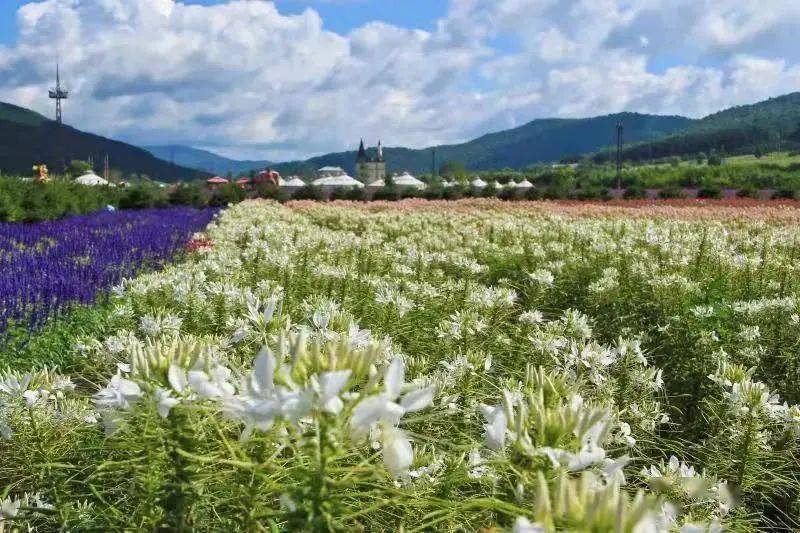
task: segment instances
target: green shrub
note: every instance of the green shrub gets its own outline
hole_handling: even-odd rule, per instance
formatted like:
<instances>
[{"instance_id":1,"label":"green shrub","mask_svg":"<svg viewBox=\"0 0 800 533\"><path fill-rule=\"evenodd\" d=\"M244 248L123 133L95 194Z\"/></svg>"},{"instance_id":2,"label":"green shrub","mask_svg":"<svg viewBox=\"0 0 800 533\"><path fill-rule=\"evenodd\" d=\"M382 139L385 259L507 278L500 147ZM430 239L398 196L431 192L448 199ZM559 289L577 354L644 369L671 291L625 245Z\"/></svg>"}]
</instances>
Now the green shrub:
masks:
<instances>
[{"instance_id":1,"label":"green shrub","mask_svg":"<svg viewBox=\"0 0 800 533\"><path fill-rule=\"evenodd\" d=\"M659 197L663 199L674 199L685 198L686 194L683 189L683 188L678 185L674 184L670 184L663 188L659 192Z\"/></svg>"},{"instance_id":2,"label":"green shrub","mask_svg":"<svg viewBox=\"0 0 800 533\"><path fill-rule=\"evenodd\" d=\"M137 209L157 207L162 207L167 204L167 200L161 190L156 186L142 184L130 186L124 189L119 201L119 207L123 209Z\"/></svg>"},{"instance_id":3,"label":"green shrub","mask_svg":"<svg viewBox=\"0 0 800 533\"><path fill-rule=\"evenodd\" d=\"M444 199L445 189L440 183L435 183L430 185L424 190L423 195L424 198L430 200L435 200Z\"/></svg>"},{"instance_id":4,"label":"green shrub","mask_svg":"<svg viewBox=\"0 0 800 533\"><path fill-rule=\"evenodd\" d=\"M626 199L643 199L647 197L647 193L646 188L639 184L630 184L625 190L623 197Z\"/></svg>"},{"instance_id":5,"label":"green shrub","mask_svg":"<svg viewBox=\"0 0 800 533\"><path fill-rule=\"evenodd\" d=\"M364 199L365 190L357 187L337 187L332 190L330 196L330 200L343 200L360 201Z\"/></svg>"},{"instance_id":6,"label":"green shrub","mask_svg":"<svg viewBox=\"0 0 800 533\"><path fill-rule=\"evenodd\" d=\"M759 190L754 187L742 187L737 192L737 197L744 198L759 198Z\"/></svg>"},{"instance_id":7,"label":"green shrub","mask_svg":"<svg viewBox=\"0 0 800 533\"><path fill-rule=\"evenodd\" d=\"M168 195L168 202L172 205L190 205L196 207L202 207L208 205L208 197L205 190L196 184L181 183L172 188Z\"/></svg>"},{"instance_id":8,"label":"green shrub","mask_svg":"<svg viewBox=\"0 0 800 533\"><path fill-rule=\"evenodd\" d=\"M235 204L243 201L246 197L246 191L238 185L229 183L221 186L213 191L209 204L210 205L216 207L223 207L230 204Z\"/></svg>"},{"instance_id":9,"label":"green shrub","mask_svg":"<svg viewBox=\"0 0 800 533\"><path fill-rule=\"evenodd\" d=\"M500 189L497 195L498 198L504 200L514 200L519 198L516 188L511 188L505 187Z\"/></svg>"},{"instance_id":10,"label":"green shrub","mask_svg":"<svg viewBox=\"0 0 800 533\"><path fill-rule=\"evenodd\" d=\"M579 200L610 200L611 198L610 190L604 187L590 186L574 190L570 197Z\"/></svg>"},{"instance_id":11,"label":"green shrub","mask_svg":"<svg viewBox=\"0 0 800 533\"><path fill-rule=\"evenodd\" d=\"M453 185L453 186L442 189L442 198L448 200L457 200L463 198L465 195L465 189L460 185Z\"/></svg>"},{"instance_id":12,"label":"green shrub","mask_svg":"<svg viewBox=\"0 0 800 533\"><path fill-rule=\"evenodd\" d=\"M798 199L798 189L793 188L789 187L783 187L776 190L773 196L774 199Z\"/></svg>"},{"instance_id":13,"label":"green shrub","mask_svg":"<svg viewBox=\"0 0 800 533\"><path fill-rule=\"evenodd\" d=\"M312 185L307 185L301 188L294 194L292 198L298 200L307 200L322 201L326 200L326 196L325 192L322 188Z\"/></svg>"},{"instance_id":14,"label":"green shrub","mask_svg":"<svg viewBox=\"0 0 800 533\"><path fill-rule=\"evenodd\" d=\"M565 199L569 198L570 194L569 190L559 186L549 186L544 189L542 194L544 199Z\"/></svg>"},{"instance_id":15,"label":"green shrub","mask_svg":"<svg viewBox=\"0 0 800 533\"><path fill-rule=\"evenodd\" d=\"M700 189L698 193L698 198L717 199L721 199L723 196L723 191L721 187L717 185L709 185Z\"/></svg>"},{"instance_id":16,"label":"green shrub","mask_svg":"<svg viewBox=\"0 0 800 533\"><path fill-rule=\"evenodd\" d=\"M396 201L400 199L400 192L395 186L391 185L387 185L374 192L373 196L373 200L380 201Z\"/></svg>"}]
</instances>

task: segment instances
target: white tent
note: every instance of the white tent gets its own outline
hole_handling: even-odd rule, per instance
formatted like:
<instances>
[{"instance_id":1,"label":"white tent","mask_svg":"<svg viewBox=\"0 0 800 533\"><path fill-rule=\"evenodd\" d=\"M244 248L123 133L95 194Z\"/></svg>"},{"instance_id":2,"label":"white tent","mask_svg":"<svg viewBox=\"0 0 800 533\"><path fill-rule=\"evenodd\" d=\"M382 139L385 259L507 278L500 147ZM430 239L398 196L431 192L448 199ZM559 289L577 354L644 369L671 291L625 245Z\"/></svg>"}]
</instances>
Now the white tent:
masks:
<instances>
[{"instance_id":1,"label":"white tent","mask_svg":"<svg viewBox=\"0 0 800 533\"><path fill-rule=\"evenodd\" d=\"M109 182L93 173L94 172L89 172L75 179L75 182L82 185L91 186L105 186L109 185Z\"/></svg>"},{"instance_id":2,"label":"white tent","mask_svg":"<svg viewBox=\"0 0 800 533\"><path fill-rule=\"evenodd\" d=\"M524 189L528 189L533 188L533 184L528 180L526 179L516 184L516 188Z\"/></svg>"},{"instance_id":3,"label":"white tent","mask_svg":"<svg viewBox=\"0 0 800 533\"><path fill-rule=\"evenodd\" d=\"M411 175L407 171L405 173L399 176L393 178L395 185L398 187L406 188L406 187L418 189L426 189L426 184L420 180Z\"/></svg>"},{"instance_id":4,"label":"white tent","mask_svg":"<svg viewBox=\"0 0 800 533\"><path fill-rule=\"evenodd\" d=\"M312 182L314 186L335 188L346 187L350 187L363 188L365 184L347 175L341 175L339 176L326 177L317 179Z\"/></svg>"},{"instance_id":5,"label":"white tent","mask_svg":"<svg viewBox=\"0 0 800 533\"><path fill-rule=\"evenodd\" d=\"M449 188L455 186L455 182L454 181L450 181L444 180L442 186L445 188Z\"/></svg>"},{"instance_id":6,"label":"white tent","mask_svg":"<svg viewBox=\"0 0 800 533\"><path fill-rule=\"evenodd\" d=\"M294 177L289 180L281 184L281 187L288 188L301 188L307 185L303 180L298 177Z\"/></svg>"},{"instance_id":7,"label":"white tent","mask_svg":"<svg viewBox=\"0 0 800 533\"><path fill-rule=\"evenodd\" d=\"M385 181L383 180L376 180L367 184L367 188L372 189L379 189L385 187Z\"/></svg>"},{"instance_id":8,"label":"white tent","mask_svg":"<svg viewBox=\"0 0 800 533\"><path fill-rule=\"evenodd\" d=\"M476 177L471 183L472 187L480 189L487 187L488 184L483 180L479 177Z\"/></svg>"}]
</instances>

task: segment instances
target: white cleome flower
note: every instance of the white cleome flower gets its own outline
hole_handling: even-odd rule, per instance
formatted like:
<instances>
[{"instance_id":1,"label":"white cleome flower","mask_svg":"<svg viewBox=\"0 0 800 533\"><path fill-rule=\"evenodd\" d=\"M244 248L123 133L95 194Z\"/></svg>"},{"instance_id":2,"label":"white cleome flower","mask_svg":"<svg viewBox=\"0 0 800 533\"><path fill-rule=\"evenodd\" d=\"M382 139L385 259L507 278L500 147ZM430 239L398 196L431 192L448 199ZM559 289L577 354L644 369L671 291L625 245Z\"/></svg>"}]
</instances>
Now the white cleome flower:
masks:
<instances>
[{"instance_id":1,"label":"white cleome flower","mask_svg":"<svg viewBox=\"0 0 800 533\"><path fill-rule=\"evenodd\" d=\"M486 447L494 451L502 451L505 445L508 421L503 406L491 406L481 405L481 410L487 422L484 426L484 438Z\"/></svg>"},{"instance_id":2,"label":"white cleome flower","mask_svg":"<svg viewBox=\"0 0 800 533\"><path fill-rule=\"evenodd\" d=\"M373 425L382 422L391 426L397 426L404 414L421 410L431 405L435 392L435 387L418 388L414 389L402 396L399 404L395 402L399 398L404 384L405 367L402 359L394 358L388 367L384 376L384 392L366 398L356 405L351 420L351 430L355 438L363 438L368 434Z\"/></svg>"},{"instance_id":3,"label":"white cleome flower","mask_svg":"<svg viewBox=\"0 0 800 533\"><path fill-rule=\"evenodd\" d=\"M354 439L361 439L373 432L379 432L383 451L383 459L388 471L396 477L404 475L413 461L413 450L407 435L397 428L401 419L406 413L419 411L431 405L435 392L435 387L418 387L400 396L405 383L405 366L401 359L395 357L387 368L384 377L384 391L376 395L365 398L355 406L350 422L351 432Z\"/></svg>"},{"instance_id":4,"label":"white cleome flower","mask_svg":"<svg viewBox=\"0 0 800 533\"><path fill-rule=\"evenodd\" d=\"M124 378L118 373L113 377L105 388L97 392L94 396L94 403L98 409L118 409L127 410L142 396L142 392L138 384L134 382Z\"/></svg>"}]
</instances>

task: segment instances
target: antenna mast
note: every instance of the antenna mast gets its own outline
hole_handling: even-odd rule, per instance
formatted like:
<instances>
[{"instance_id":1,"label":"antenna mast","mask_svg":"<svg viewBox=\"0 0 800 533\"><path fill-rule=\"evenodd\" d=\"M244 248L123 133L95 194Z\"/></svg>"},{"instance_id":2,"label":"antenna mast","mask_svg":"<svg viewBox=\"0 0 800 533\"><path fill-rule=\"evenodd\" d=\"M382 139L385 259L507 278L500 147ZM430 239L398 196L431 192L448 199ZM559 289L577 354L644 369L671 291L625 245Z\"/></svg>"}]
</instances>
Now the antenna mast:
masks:
<instances>
[{"instance_id":1,"label":"antenna mast","mask_svg":"<svg viewBox=\"0 0 800 533\"><path fill-rule=\"evenodd\" d=\"M55 89L49 90L49 98L56 101L56 120L58 124L62 124L62 100L68 99L69 93L61 87L60 78L59 66L57 63L57 76Z\"/></svg>"}]
</instances>

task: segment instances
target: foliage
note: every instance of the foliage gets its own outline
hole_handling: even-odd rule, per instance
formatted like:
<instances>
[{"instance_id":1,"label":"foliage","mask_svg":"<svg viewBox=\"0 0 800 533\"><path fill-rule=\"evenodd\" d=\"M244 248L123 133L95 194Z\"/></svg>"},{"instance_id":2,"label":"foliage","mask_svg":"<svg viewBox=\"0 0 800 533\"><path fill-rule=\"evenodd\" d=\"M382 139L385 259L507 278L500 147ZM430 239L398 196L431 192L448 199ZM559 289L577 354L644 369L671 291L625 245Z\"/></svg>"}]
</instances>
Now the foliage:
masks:
<instances>
[{"instance_id":1,"label":"foliage","mask_svg":"<svg viewBox=\"0 0 800 533\"><path fill-rule=\"evenodd\" d=\"M212 191L209 201L209 205L213 207L223 207L232 204L238 203L242 201L246 198L247 194L243 188L234 183L228 183L218 187Z\"/></svg>"}]
</instances>

